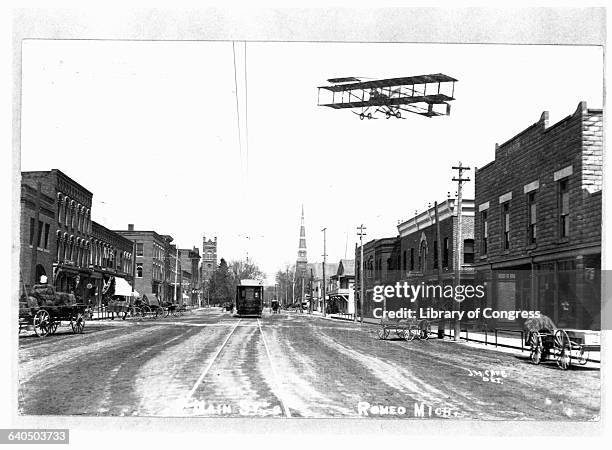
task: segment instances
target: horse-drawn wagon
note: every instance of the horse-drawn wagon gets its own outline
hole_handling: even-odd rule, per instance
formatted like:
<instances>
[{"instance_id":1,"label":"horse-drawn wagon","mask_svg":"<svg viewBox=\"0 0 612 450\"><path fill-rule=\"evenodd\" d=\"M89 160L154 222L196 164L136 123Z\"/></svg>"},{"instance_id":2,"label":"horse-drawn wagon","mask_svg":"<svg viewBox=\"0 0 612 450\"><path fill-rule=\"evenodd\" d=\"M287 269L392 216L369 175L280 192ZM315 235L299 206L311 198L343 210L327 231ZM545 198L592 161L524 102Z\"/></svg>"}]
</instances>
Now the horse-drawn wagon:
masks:
<instances>
[{"instance_id":1,"label":"horse-drawn wagon","mask_svg":"<svg viewBox=\"0 0 612 450\"><path fill-rule=\"evenodd\" d=\"M54 287L46 284L41 284L33 286L29 294L22 296L19 303L19 331L28 327L32 327L37 336L42 337L55 333L62 322L68 322L74 334L83 333L85 325L86 308L85 304L78 303L74 295L69 293L57 292Z\"/></svg>"},{"instance_id":2,"label":"horse-drawn wagon","mask_svg":"<svg viewBox=\"0 0 612 450\"><path fill-rule=\"evenodd\" d=\"M530 349L530 360L536 365L547 359L554 359L560 369L565 370L570 368L574 359L579 365L584 365L589 361L589 352L600 352L599 333L593 331L566 329L557 328L553 321L545 315L538 318L530 319L525 322L525 343Z\"/></svg>"},{"instance_id":3,"label":"horse-drawn wagon","mask_svg":"<svg viewBox=\"0 0 612 450\"><path fill-rule=\"evenodd\" d=\"M428 340L431 332L431 323L426 319L387 319L381 319L380 327L377 331L377 335L380 340L387 340L392 330L393 330L398 338L410 341L416 339Z\"/></svg>"}]
</instances>

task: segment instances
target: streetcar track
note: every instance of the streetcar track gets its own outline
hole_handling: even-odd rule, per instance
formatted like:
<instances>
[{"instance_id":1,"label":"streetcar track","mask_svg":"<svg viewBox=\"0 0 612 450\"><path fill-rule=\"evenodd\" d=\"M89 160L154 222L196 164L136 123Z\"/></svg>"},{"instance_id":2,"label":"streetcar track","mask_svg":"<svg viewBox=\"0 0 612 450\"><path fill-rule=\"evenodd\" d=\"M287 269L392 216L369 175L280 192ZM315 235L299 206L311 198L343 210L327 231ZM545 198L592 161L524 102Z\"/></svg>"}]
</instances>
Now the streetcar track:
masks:
<instances>
[{"instance_id":1,"label":"streetcar track","mask_svg":"<svg viewBox=\"0 0 612 450\"><path fill-rule=\"evenodd\" d=\"M200 376L196 381L194 385L187 395L185 402L187 404L199 386L217 358L223 349L238 326L242 319L239 320L234 326L231 331L228 335L223 343L219 348L212 359L211 359L209 363L203 371Z\"/></svg>"},{"instance_id":2,"label":"streetcar track","mask_svg":"<svg viewBox=\"0 0 612 450\"><path fill-rule=\"evenodd\" d=\"M261 324L259 319L257 319L257 323L260 331L270 366L272 371L273 377L275 381L275 386L281 386L279 383L279 378L274 365L272 361L269 349L262 329ZM281 403L286 417L291 418L291 414L284 400L282 395L277 395L277 396Z\"/></svg>"},{"instance_id":3,"label":"streetcar track","mask_svg":"<svg viewBox=\"0 0 612 450\"><path fill-rule=\"evenodd\" d=\"M225 348L238 327L245 328L257 328L260 333L262 342L264 346L268 362L271 369L276 386L281 386L278 383L280 379L272 360L265 336L261 327L261 323L258 318L256 322L242 323L242 318L240 318L229 333L223 342L219 347L204 369L183 401L183 405L188 405L196 392L205 381L204 380ZM283 398L283 396L276 393L272 387L269 388L272 394L281 404L283 412L286 417L291 418L291 412Z\"/></svg>"}]
</instances>

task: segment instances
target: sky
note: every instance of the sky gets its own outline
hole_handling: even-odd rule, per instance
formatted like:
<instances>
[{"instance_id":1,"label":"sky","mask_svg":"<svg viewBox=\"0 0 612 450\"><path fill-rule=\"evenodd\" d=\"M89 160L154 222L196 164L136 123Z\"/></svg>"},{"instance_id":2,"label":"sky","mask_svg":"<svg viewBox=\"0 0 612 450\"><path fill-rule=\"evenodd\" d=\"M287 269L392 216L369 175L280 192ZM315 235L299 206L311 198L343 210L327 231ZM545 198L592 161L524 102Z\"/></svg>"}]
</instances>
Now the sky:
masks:
<instances>
[{"instance_id":1,"label":"sky","mask_svg":"<svg viewBox=\"0 0 612 450\"><path fill-rule=\"evenodd\" d=\"M218 255L229 260L250 256L273 280L274 272L296 262L301 210L304 206L308 261L322 261L324 227L328 262L354 256L357 226L363 223L367 228L366 240L397 235L397 224L436 200L442 201L456 190L451 167L460 161L474 169L494 160L494 148L539 120L543 111L549 111L551 125L574 112L581 100L591 109L603 106L603 52L601 47L474 44L403 44L246 42L187 42L27 40L23 41L21 171L60 169L93 193L92 219L111 229L126 229L128 224L173 236L179 248L202 247L202 235L218 238ZM325 85L328 78L347 76L386 78L417 75L440 72L458 79L450 116L429 118L411 114L404 120L361 120L351 112L317 106L317 87ZM464 198L473 198L473 169L464 193Z\"/></svg>"}]
</instances>

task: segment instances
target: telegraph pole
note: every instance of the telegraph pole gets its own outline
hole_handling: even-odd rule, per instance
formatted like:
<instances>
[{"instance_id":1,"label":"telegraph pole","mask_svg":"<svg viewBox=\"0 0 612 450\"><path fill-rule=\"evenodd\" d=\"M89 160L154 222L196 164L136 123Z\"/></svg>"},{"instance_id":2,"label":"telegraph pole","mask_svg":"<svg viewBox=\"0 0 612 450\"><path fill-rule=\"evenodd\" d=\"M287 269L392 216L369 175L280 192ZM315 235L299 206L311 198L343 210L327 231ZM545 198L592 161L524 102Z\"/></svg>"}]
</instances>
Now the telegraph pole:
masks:
<instances>
[{"instance_id":1,"label":"telegraph pole","mask_svg":"<svg viewBox=\"0 0 612 450\"><path fill-rule=\"evenodd\" d=\"M175 269L174 291L174 302L176 305L177 301L177 297L178 277L178 257L179 259L178 252L178 245L176 249Z\"/></svg>"},{"instance_id":2,"label":"telegraph pole","mask_svg":"<svg viewBox=\"0 0 612 450\"><path fill-rule=\"evenodd\" d=\"M326 316L326 279L325 274L326 256L326 228L324 228L320 231L323 231L324 237L324 249L323 258L322 272L323 276L322 297L322 307L323 311L322 312L323 316Z\"/></svg>"},{"instance_id":3,"label":"telegraph pole","mask_svg":"<svg viewBox=\"0 0 612 450\"><path fill-rule=\"evenodd\" d=\"M364 264L363 236L367 234L363 231L367 229L362 223L357 229L358 230L357 234L360 240L360 292L359 296L360 316L360 323L363 323L363 299L365 294L364 289L364 270L363 272ZM356 314L355 319L356 321Z\"/></svg>"},{"instance_id":4,"label":"telegraph pole","mask_svg":"<svg viewBox=\"0 0 612 450\"><path fill-rule=\"evenodd\" d=\"M458 176L452 178L452 181L456 181L458 183L457 192L457 238L455 246L455 278L454 285L459 287L461 279L461 267L463 260L462 218L462 188L464 182L470 181L470 178L463 177L463 171L470 171L470 167L464 167L460 161L458 165L451 168L458 171ZM455 319L454 336L454 341L460 341L460 319ZM460 309L460 302L456 306L459 311ZM455 309L455 305L453 303L453 310Z\"/></svg>"}]
</instances>

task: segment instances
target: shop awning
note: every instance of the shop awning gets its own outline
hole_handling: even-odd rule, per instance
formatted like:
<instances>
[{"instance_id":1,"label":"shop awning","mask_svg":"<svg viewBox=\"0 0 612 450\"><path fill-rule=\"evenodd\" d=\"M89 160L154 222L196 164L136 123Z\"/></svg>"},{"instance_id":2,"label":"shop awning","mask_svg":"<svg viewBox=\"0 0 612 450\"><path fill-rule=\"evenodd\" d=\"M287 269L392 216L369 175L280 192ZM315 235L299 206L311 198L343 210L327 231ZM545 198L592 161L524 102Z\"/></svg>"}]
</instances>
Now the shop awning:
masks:
<instances>
[{"instance_id":1,"label":"shop awning","mask_svg":"<svg viewBox=\"0 0 612 450\"><path fill-rule=\"evenodd\" d=\"M140 295L135 289L132 293L132 286L124 279L120 277L115 277L115 290L114 295L123 296L130 296L139 297Z\"/></svg>"}]
</instances>

